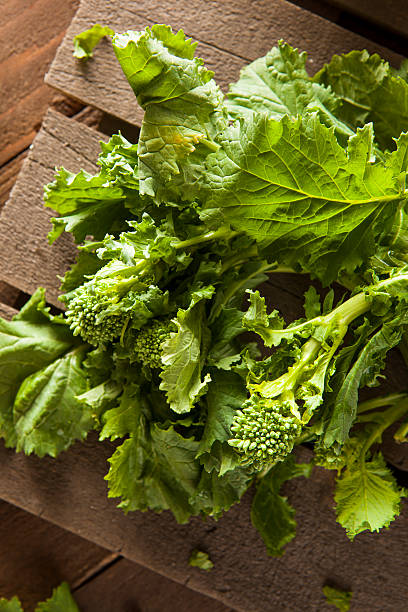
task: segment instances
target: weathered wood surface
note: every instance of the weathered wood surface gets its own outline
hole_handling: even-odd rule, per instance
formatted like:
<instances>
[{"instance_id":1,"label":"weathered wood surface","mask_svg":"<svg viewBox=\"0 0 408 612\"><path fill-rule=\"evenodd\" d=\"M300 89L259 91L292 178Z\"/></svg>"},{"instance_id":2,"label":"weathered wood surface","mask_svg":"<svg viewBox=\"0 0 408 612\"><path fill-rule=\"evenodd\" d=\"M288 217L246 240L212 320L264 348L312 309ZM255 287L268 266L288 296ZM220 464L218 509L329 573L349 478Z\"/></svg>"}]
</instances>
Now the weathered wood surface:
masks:
<instances>
[{"instance_id":1,"label":"weathered wood surface","mask_svg":"<svg viewBox=\"0 0 408 612\"><path fill-rule=\"evenodd\" d=\"M7 319L5 320L10 320L16 313L17 315L17 310L16 310L7 304L5 304L0 301L0 317Z\"/></svg>"},{"instance_id":2,"label":"weathered wood surface","mask_svg":"<svg viewBox=\"0 0 408 612\"><path fill-rule=\"evenodd\" d=\"M234 612L233 608L227 607L223 604L164 577L160 576L148 569L124 559L120 559L91 581L74 591L74 597L82 612L210 612Z\"/></svg>"},{"instance_id":3,"label":"weathered wood surface","mask_svg":"<svg viewBox=\"0 0 408 612\"><path fill-rule=\"evenodd\" d=\"M328 4L343 9L364 19L408 37L408 5L406 0L323 0Z\"/></svg>"},{"instance_id":4,"label":"weathered wood surface","mask_svg":"<svg viewBox=\"0 0 408 612\"><path fill-rule=\"evenodd\" d=\"M27 154L26 151L24 151L11 160L1 168L0 175L0 210L7 200L9 198L10 192L14 184L18 174L21 169L24 160Z\"/></svg>"},{"instance_id":5,"label":"weathered wood surface","mask_svg":"<svg viewBox=\"0 0 408 612\"><path fill-rule=\"evenodd\" d=\"M0 154L0 166L29 146L55 93L43 83L43 76L54 56L56 50L79 2L75 0L67 0L63 3L52 0L14 0L1 2L2 18L0 30L0 91L5 93L0 96L0 131L2 135Z\"/></svg>"},{"instance_id":6,"label":"weathered wood surface","mask_svg":"<svg viewBox=\"0 0 408 612\"><path fill-rule=\"evenodd\" d=\"M45 119L41 130L36 137L33 147L23 165L23 170L13 189L9 200L0 214L0 280L5 281L31 295L39 285L47 288L47 300L58 305L59 283L57 276L63 274L76 257L76 249L69 235L63 236L51 246L47 244L47 235L51 228L50 218L53 212L43 206L43 186L54 178L54 166L63 166L74 172L84 169L93 173L96 169L95 163L99 150L99 142L104 136L86 126L53 111L49 111Z\"/></svg>"},{"instance_id":7,"label":"weathered wood surface","mask_svg":"<svg viewBox=\"0 0 408 612\"><path fill-rule=\"evenodd\" d=\"M12 598L17 593L27 612L34 609L36 603L50 596L52 589L60 584L62 580L68 581L73 589L83 584L90 577L119 556L111 552L39 518L23 511L0 500L0 597ZM99 610L96 606L87 610Z\"/></svg>"},{"instance_id":8,"label":"weathered wood surface","mask_svg":"<svg viewBox=\"0 0 408 612\"><path fill-rule=\"evenodd\" d=\"M135 513L126 517L107 498L103 475L107 469L106 459L113 447L93 441L78 445L55 461L22 456L0 447L1 464L0 497L111 550L115 556L120 551L126 556L239 609L247 611L329 610L321 597L321 585L328 580L355 591L352 611L394 612L404 609L406 602L406 573L402 543L408 536L406 513L396 521L389 532L378 535L361 535L353 545L348 542L341 528L335 524L332 506L332 475L316 470L310 483L300 480L287 488L288 495L298 508L300 532L283 559L273 560L266 557L264 546L249 522L249 496L218 523L195 520L189 525L179 527L167 513L160 515ZM49 300L55 303L58 291L57 273L61 274L74 256L72 243L60 239L52 248L46 247L45 236L49 229L48 213L41 205L42 186L52 178L54 164L63 165L74 171L82 167L92 172L98 149L99 135L66 119L50 114L25 165L23 174L0 218L0 278L30 293L40 284L47 286ZM310 14L284 2L241 2L233 0L234 11L224 21L219 14L221 3L206 3L195 1L188 3L188 10L183 16L180 3L152 3L146 8L135 3L132 25L105 21L118 29L139 28L155 21L163 21L181 27L202 42L200 51L227 82L236 78L240 65L264 52L281 36L313 53L312 68L335 52L347 50L343 45L359 46L348 33L317 18L310 21ZM137 580L150 585L146 572L124 561L119 561L98 578L78 589L78 598L85 612L137 609L153 612L156 599L138 599ZM131 121L137 120L133 95L124 81L119 85L115 76L110 83L104 82L106 89L91 91L96 81L87 80L83 90L69 91L74 96L106 108L96 101L109 97L108 111ZM300 306L300 286L296 280L293 295L274 289L273 302L289 316L295 316ZM208 574L187 566L188 555L195 546L208 550L217 567ZM72 71L71 43L65 43L68 62L58 73L60 89L70 90L73 80L85 80ZM105 57L98 52L84 71L98 81L109 68L109 57L99 73ZM87 13L87 23L75 21L76 32L103 18ZM121 3L98 3L115 19ZM181 610L186 601L168 587ZM13 311L10 306L0 306L0 313L10 316ZM111 593L121 594L122 609ZM220 49L216 49L218 32L222 32ZM148 590L153 598L157 589L152 585ZM384 576L378 576L382 567L387 568ZM103 53L108 53L108 45L102 44ZM27 237L27 226L35 239ZM157 610L163 610L163 602L157 604ZM196 603L188 609L200 610ZM48 78L52 83L54 66ZM295 576L303 576L302 584Z\"/></svg>"},{"instance_id":9,"label":"weathered wood surface","mask_svg":"<svg viewBox=\"0 0 408 612\"><path fill-rule=\"evenodd\" d=\"M342 528L335 523L332 496L333 474L316 468L308 482L303 478L290 482L285 492L296 508L299 528L297 538L289 544L285 555L278 560L267 557L263 543L249 521L251 494L247 494L239 505L234 507L219 521L193 519L188 525L177 525L169 513L157 514L136 512L126 516L115 507L115 501L106 499L106 484L101 476L107 471L106 460L114 448L109 444L99 444L92 435L86 443L78 444L55 460L28 457L0 447L2 474L0 481L0 497L71 531L179 582L216 598L226 605L246 612L332 610L322 601L321 586L328 580L355 591L352 611L394 612L404 609L408 594L406 584L407 575L405 546L408 536L408 523L403 515L396 520L388 531L378 534L361 534L354 543L348 541ZM206 573L188 566L188 559L193 547L208 551L215 564L214 570Z\"/></svg>"},{"instance_id":10,"label":"weathered wood surface","mask_svg":"<svg viewBox=\"0 0 408 612\"><path fill-rule=\"evenodd\" d=\"M233 612L232 608L226 608L223 604L161 576L137 564L127 561L115 553L100 547L51 523L0 500L0 597L10 598L17 594L26 612L32 612L38 603L49 597L52 590L64 580L68 582L82 612L162 612L177 612L188 609L197 612Z\"/></svg>"},{"instance_id":11,"label":"weathered wood surface","mask_svg":"<svg viewBox=\"0 0 408 612\"><path fill-rule=\"evenodd\" d=\"M215 71L217 82L226 90L228 83L237 79L242 66L265 53L281 38L309 53L309 67L313 73L335 53L346 52L356 48L366 48L371 52L376 51L394 63L400 63L400 56L370 41L348 31L312 13L283 0L257 0L250 2L242 0L231 0L227 2L209 2L205 0L194 0L174 2L170 0L154 0L147 2L124 0L113 3L106 3L95 0L83 0L58 52L46 78L48 84L76 98L132 123L141 123L142 111L135 101L134 95L123 75L108 41L102 41L91 60L85 63L72 57L72 38L78 33L88 28L95 22L110 26L117 31L138 30L154 23L166 23L176 29L183 28L185 32L199 42L197 51L204 59L208 67Z\"/></svg>"}]
</instances>

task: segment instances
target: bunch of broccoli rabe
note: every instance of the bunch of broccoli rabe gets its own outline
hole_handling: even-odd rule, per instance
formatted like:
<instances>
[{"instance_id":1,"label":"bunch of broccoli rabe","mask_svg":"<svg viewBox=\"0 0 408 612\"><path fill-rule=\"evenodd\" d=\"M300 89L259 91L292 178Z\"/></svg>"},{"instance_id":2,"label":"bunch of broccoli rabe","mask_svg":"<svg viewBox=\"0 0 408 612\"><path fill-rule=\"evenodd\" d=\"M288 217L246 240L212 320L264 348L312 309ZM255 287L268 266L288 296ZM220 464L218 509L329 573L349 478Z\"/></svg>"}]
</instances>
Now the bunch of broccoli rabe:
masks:
<instances>
[{"instance_id":1,"label":"bunch of broccoli rabe","mask_svg":"<svg viewBox=\"0 0 408 612\"><path fill-rule=\"evenodd\" d=\"M309 473L313 463L337 471L335 498L337 518L352 539L359 532L388 526L399 510L402 493L377 446L385 430L397 423L396 439L403 443L407 432L408 396L399 389L391 395L359 402L359 388L378 384L388 350L403 345L408 318L408 228L405 215L408 156L408 89L404 65L398 73L376 55L357 51L335 58L311 79L305 70L306 56L283 42L242 70L239 81L224 96L201 60L194 57L195 44L166 26L157 25L142 32L115 33L99 26L76 38L76 54L86 58L102 35L109 34L120 65L145 113L137 145L118 135L101 144L98 175L60 170L45 192L45 204L56 211L50 241L69 230L79 245L79 259L66 274L62 286L65 315L51 316L41 289L10 323L1 320L0 369L13 368L1 381L0 430L8 445L28 453L56 455L96 427L102 440L124 438L109 461L109 496L120 497L123 510L170 509L180 523L195 515L221 516L255 482L252 518L272 555L294 536L293 512L278 491L284 480ZM281 272L307 273L326 288L336 282L344 287L342 298L334 303L334 289L326 290L323 301L312 284L305 295L305 317L287 325L277 310L269 312L257 287L272 274ZM292 450L302 442L314 447L314 460L311 465L296 463Z\"/></svg>"}]
</instances>

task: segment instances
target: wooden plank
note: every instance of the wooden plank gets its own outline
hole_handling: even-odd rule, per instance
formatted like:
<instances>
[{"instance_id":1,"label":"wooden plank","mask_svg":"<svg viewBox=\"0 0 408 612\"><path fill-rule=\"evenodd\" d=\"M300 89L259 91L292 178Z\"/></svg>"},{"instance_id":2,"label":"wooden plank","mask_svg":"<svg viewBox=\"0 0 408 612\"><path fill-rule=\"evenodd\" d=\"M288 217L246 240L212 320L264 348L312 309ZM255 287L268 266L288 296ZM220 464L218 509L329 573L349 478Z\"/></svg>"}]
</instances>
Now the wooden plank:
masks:
<instances>
[{"instance_id":1,"label":"wooden plank","mask_svg":"<svg viewBox=\"0 0 408 612\"><path fill-rule=\"evenodd\" d=\"M368 21L378 24L383 28L387 28L394 32L401 34L408 37L408 9L406 0L360 0L357 2L354 0L325 0L325 3L346 10L351 13L359 16Z\"/></svg>"},{"instance_id":2,"label":"wooden plank","mask_svg":"<svg viewBox=\"0 0 408 612\"><path fill-rule=\"evenodd\" d=\"M129 609L150 612L162 612L164 604L166 612L176 612L187 608L196 612L233 612L232 608L226 608L223 604L161 576L137 564L125 560L119 556L55 525L5 502L0 500L0 597L10 598L17 594L25 610L32 610L37 603L49 597L52 590L64 580L69 583L82 612L125 612Z\"/></svg>"},{"instance_id":3,"label":"wooden plank","mask_svg":"<svg viewBox=\"0 0 408 612\"><path fill-rule=\"evenodd\" d=\"M24 151L11 160L0 169L0 210L7 200L10 194L12 188L16 180L18 174L22 166L22 164L28 152Z\"/></svg>"},{"instance_id":4,"label":"wooden plank","mask_svg":"<svg viewBox=\"0 0 408 612\"><path fill-rule=\"evenodd\" d=\"M95 162L100 148L99 141L107 138L86 126L53 111L49 111L44 121L43 125L23 166L23 170L12 191L10 199L0 214L0 280L5 281L29 294L33 293L38 286L45 286L47 290L47 300L58 305L59 283L57 275L61 275L75 259L76 249L69 235L62 236L52 247L47 244L47 235L51 227L49 219L53 213L42 205L43 186L54 178L54 166L63 166L74 172L84 169L93 173L96 169Z\"/></svg>"},{"instance_id":5,"label":"wooden plank","mask_svg":"<svg viewBox=\"0 0 408 612\"><path fill-rule=\"evenodd\" d=\"M366 48L372 52L376 51L394 63L400 63L400 56L284 0L256 0L249 3L242 0L230 0L226 2L209 2L205 0L194 0L174 2L170 0L154 0L147 2L121 0L114 3L104 3L97 0L83 0L58 52L46 78L47 83L76 98L132 123L140 123L142 111L137 105L132 91L122 74L108 40L103 41L92 59L85 64L72 57L72 40L74 35L86 29L96 22L108 25L118 31L133 29L139 30L155 22L170 24L174 29L183 28L187 34L199 41L198 54L204 58L208 67L215 71L217 81L226 90L228 83L237 79L242 66L259 56L263 55L281 38L310 53L309 66L312 72L317 69L335 53L345 52L355 48Z\"/></svg>"},{"instance_id":6,"label":"wooden plank","mask_svg":"<svg viewBox=\"0 0 408 612\"><path fill-rule=\"evenodd\" d=\"M117 558L117 554L104 549L86 540L4 502L0 500L0 597L10 598L17 594L21 600L26 610L32 610L37 602L50 596L52 588L58 586L62 580L67 580L74 588L82 584L90 577Z\"/></svg>"},{"instance_id":7,"label":"wooden plank","mask_svg":"<svg viewBox=\"0 0 408 612\"><path fill-rule=\"evenodd\" d=\"M178 612L188 610L194 612L234 612L231 608L186 587L157 574L139 565L128 561L122 558L91 581L74 591L74 596L82 612L135 612Z\"/></svg>"},{"instance_id":8,"label":"wooden plank","mask_svg":"<svg viewBox=\"0 0 408 612\"><path fill-rule=\"evenodd\" d=\"M2 13L2 20L0 28L0 91L7 95L0 95L0 129L2 136L2 146L0 152L0 166L30 145L39 126L42 118L55 93L43 83L43 78L78 4L78 0L68 0L64 2L56 2L52 0L15 0L1 3Z\"/></svg>"},{"instance_id":9,"label":"wooden plank","mask_svg":"<svg viewBox=\"0 0 408 612\"><path fill-rule=\"evenodd\" d=\"M11 319L18 311L12 307L0 301L0 317L5 319L7 320L11 320Z\"/></svg>"},{"instance_id":10,"label":"wooden plank","mask_svg":"<svg viewBox=\"0 0 408 612\"><path fill-rule=\"evenodd\" d=\"M354 590L354 609L387 612L404 609L406 602L406 556L404 543L408 537L407 506L388 531L378 534L360 534L354 543L349 542L343 530L335 521L332 494L334 474L316 468L308 481L302 478L288 484L284 491L297 510L298 536L288 546L285 554L280 560L267 557L264 545L249 521L251 491L219 521L193 519L186 525L177 525L169 513L135 512L125 516L106 495L106 484L101 476L108 470L106 460L113 450L113 445L98 443L93 435L86 443L76 445L57 459L28 457L0 447L2 471L0 481L0 497L96 543L192 588L215 598L226 605L241 611L265 612L265 601L269 610L332 610L324 604L321 587L328 580ZM187 565L192 548L199 548L208 552L216 566L211 572L202 572ZM300 458L307 461L310 457L310 452L304 449Z\"/></svg>"}]
</instances>

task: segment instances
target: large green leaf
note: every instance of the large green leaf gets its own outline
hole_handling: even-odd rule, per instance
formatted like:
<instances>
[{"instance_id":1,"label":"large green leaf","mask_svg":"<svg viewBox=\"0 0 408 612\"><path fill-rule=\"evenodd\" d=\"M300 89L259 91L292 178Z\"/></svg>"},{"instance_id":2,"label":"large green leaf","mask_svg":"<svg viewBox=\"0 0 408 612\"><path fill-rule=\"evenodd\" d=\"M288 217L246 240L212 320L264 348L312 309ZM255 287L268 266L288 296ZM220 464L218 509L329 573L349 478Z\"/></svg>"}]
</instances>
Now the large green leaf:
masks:
<instances>
[{"instance_id":1,"label":"large green leaf","mask_svg":"<svg viewBox=\"0 0 408 612\"><path fill-rule=\"evenodd\" d=\"M239 81L231 85L228 95L227 108L232 115L247 117L255 113L266 113L271 119L279 119L286 115L294 117L304 114L313 110L317 110L322 121L329 126L334 126L338 136L344 138L354 134L352 130L337 119L338 108L341 102L331 89L313 81L309 76L306 70L307 53L300 53L288 44L281 41L265 57L261 57L242 69Z\"/></svg>"},{"instance_id":2,"label":"large green leaf","mask_svg":"<svg viewBox=\"0 0 408 612\"><path fill-rule=\"evenodd\" d=\"M98 159L98 165L102 168L103 174L108 179L110 184L118 187L139 190L137 143L133 144L128 141L120 133L113 135L107 143L101 141L100 146L102 151Z\"/></svg>"},{"instance_id":3,"label":"large green leaf","mask_svg":"<svg viewBox=\"0 0 408 612\"><path fill-rule=\"evenodd\" d=\"M238 502L247 489L252 478L244 468L239 466L221 475L214 470L210 473L204 469L201 474L201 478L196 492L190 497L190 501L195 509L195 513L200 512L217 519L234 504Z\"/></svg>"},{"instance_id":4,"label":"large green leaf","mask_svg":"<svg viewBox=\"0 0 408 612\"><path fill-rule=\"evenodd\" d=\"M189 308L185 310L181 309L177 312L177 317L174 321L178 328L177 332L170 334L170 339L163 344L162 351L162 357L163 367L160 374L162 381L159 388L166 391L168 402L172 410L178 413L189 412L197 400L207 389L207 385L211 378L208 373L202 378L202 370L204 365L209 342L209 331L207 326L205 308L205 300L211 298L213 291L213 287L209 287L199 291L193 296Z\"/></svg>"},{"instance_id":5,"label":"large green leaf","mask_svg":"<svg viewBox=\"0 0 408 612\"><path fill-rule=\"evenodd\" d=\"M100 441L109 438L112 440L131 434L136 433L139 426L140 418L139 410L134 407L139 406L141 401L140 394L140 386L130 382L125 388L121 397L118 405L104 413L103 418L103 427L100 436Z\"/></svg>"},{"instance_id":6,"label":"large green leaf","mask_svg":"<svg viewBox=\"0 0 408 612\"><path fill-rule=\"evenodd\" d=\"M377 531L383 527L388 527L392 520L399 514L401 498L404 492L399 489L391 472L386 466L384 459L380 453L369 461L360 461L354 464L341 475L337 481L335 495L337 520L347 531L348 536L352 539L361 532L366 530Z\"/></svg>"},{"instance_id":7,"label":"large green leaf","mask_svg":"<svg viewBox=\"0 0 408 612\"><path fill-rule=\"evenodd\" d=\"M220 444L225 443L231 438L231 425L237 410L241 410L244 403L247 398L247 390L243 379L235 373L226 371L227 372L215 372L206 396L207 414L203 435L199 445L197 456L210 472L213 468L221 475L236 467L239 462L239 455L227 444L221 447L219 455L213 447L216 442Z\"/></svg>"},{"instance_id":8,"label":"large green leaf","mask_svg":"<svg viewBox=\"0 0 408 612\"><path fill-rule=\"evenodd\" d=\"M136 510L145 510L149 508L158 511L170 509L178 522L185 523L191 515L196 513L188 498L194 495L199 481L201 469L195 458L198 444L195 440L184 438L172 428L164 429L157 425L148 426L141 417L139 426L133 435L120 446L109 460L110 468L106 478L109 483L109 497L121 497L120 507L126 512Z\"/></svg>"},{"instance_id":9,"label":"large green leaf","mask_svg":"<svg viewBox=\"0 0 408 612\"><path fill-rule=\"evenodd\" d=\"M61 216L52 218L53 228L49 235L49 240L52 244L64 231L72 232L77 243L83 241L87 235L91 235L96 239L100 239L116 225L120 227L120 222L125 220L124 195L122 188L109 184L106 177L103 173L93 176L83 170L76 174L70 173L62 167L57 174L54 181L45 187L45 206L50 207Z\"/></svg>"},{"instance_id":10,"label":"large green leaf","mask_svg":"<svg viewBox=\"0 0 408 612\"><path fill-rule=\"evenodd\" d=\"M40 310L45 307L44 290L40 288L33 296L30 301L11 322L0 319L0 434L5 440L7 445L14 446L16 442L12 409L18 389L25 378L51 364L75 344L72 334L68 327L57 322L53 322Z\"/></svg>"},{"instance_id":11,"label":"large green leaf","mask_svg":"<svg viewBox=\"0 0 408 612\"><path fill-rule=\"evenodd\" d=\"M407 172L407 138L399 139L399 149L384 162L372 163L372 130L367 126L350 139L347 152L339 145L332 131L322 124L315 112L302 119L292 120L286 116L280 121L269 120L265 115L258 115L227 129L221 151L208 157L206 161L207 175L202 194L208 208L221 207L234 228L245 231L264 246L270 255L293 266L309 270L325 283L333 281L341 269L351 271L372 253L380 236L391 227L397 210L405 200L405 191L399 174Z\"/></svg>"},{"instance_id":12,"label":"large green leaf","mask_svg":"<svg viewBox=\"0 0 408 612\"><path fill-rule=\"evenodd\" d=\"M314 77L315 81L331 88L334 93L342 100L343 104L337 112L337 116L354 128L373 121L376 140L382 148L394 149L393 139L399 137L408 127L408 84L404 79L394 75L388 64L376 54L370 56L366 50L354 51L344 55L335 55L329 64L325 65Z\"/></svg>"},{"instance_id":13,"label":"large green leaf","mask_svg":"<svg viewBox=\"0 0 408 612\"><path fill-rule=\"evenodd\" d=\"M309 476L311 472L311 466L307 464L296 464L292 455L284 462L278 464L269 471L259 482L255 496L252 503L251 516L253 525L259 532L266 546L268 554L272 556L281 556L285 545L294 538L296 530L295 509L288 503L287 498L279 493L284 482L298 476Z\"/></svg>"},{"instance_id":14,"label":"large green leaf","mask_svg":"<svg viewBox=\"0 0 408 612\"><path fill-rule=\"evenodd\" d=\"M211 326L212 344L208 354L207 361L208 364L224 370L230 370L233 364L240 360L240 348L234 341L244 330L242 323L243 313L236 308L231 308L223 307L215 321ZM232 287L229 282L225 288L227 291Z\"/></svg>"},{"instance_id":15,"label":"large green leaf","mask_svg":"<svg viewBox=\"0 0 408 612\"><path fill-rule=\"evenodd\" d=\"M202 59L194 58L196 45L180 31L175 33L166 25L155 25L142 32L128 32L124 34L116 34L113 38L113 47L123 71L145 112L139 140L139 167L140 193L152 196L158 203L170 198L192 199L196 192L195 181L200 174L203 156L217 149L216 139L218 122L225 125L222 109L223 95L212 79L212 73L204 68Z\"/></svg>"},{"instance_id":16,"label":"large green leaf","mask_svg":"<svg viewBox=\"0 0 408 612\"><path fill-rule=\"evenodd\" d=\"M57 359L47 366L25 378L19 389L14 403L13 412L17 442L17 451L23 451L27 454L34 453L41 457L47 454L55 457L62 451L67 449L74 441L84 439L89 431L95 424L90 406L76 398L87 390L86 374L81 365L86 347L80 347Z\"/></svg>"},{"instance_id":17,"label":"large green leaf","mask_svg":"<svg viewBox=\"0 0 408 612\"><path fill-rule=\"evenodd\" d=\"M104 264L97 256L95 252L80 251L76 261L68 270L64 276L61 286L61 290L65 293L72 291L88 280L88 278L96 273Z\"/></svg>"}]
</instances>

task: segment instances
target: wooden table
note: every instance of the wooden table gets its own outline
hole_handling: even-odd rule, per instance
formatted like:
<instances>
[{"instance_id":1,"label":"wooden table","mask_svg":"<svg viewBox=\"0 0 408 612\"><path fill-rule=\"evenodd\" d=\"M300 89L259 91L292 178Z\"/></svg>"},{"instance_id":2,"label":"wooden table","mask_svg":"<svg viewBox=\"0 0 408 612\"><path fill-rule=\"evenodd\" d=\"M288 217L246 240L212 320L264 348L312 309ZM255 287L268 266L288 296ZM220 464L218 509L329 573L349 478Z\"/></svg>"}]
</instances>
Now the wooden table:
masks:
<instances>
[{"instance_id":1,"label":"wooden table","mask_svg":"<svg viewBox=\"0 0 408 612\"><path fill-rule=\"evenodd\" d=\"M58 559L58 570L50 581L68 578L77 588L75 593L84 610L105 612L138 609L149 611L180 609L226 611L227 607L248 612L263 610L328 610L320 590L326 580L355 591L352 610L389 611L404 610L406 594L401 587L406 581L404 541L408 534L408 514L405 510L388 532L377 535L363 534L351 545L333 518L332 475L316 468L310 481L289 483L286 493L298 511L299 533L281 560L267 558L259 537L249 523L250 494L217 523L195 519L189 525L180 527L169 514L137 513L125 517L106 496L106 459L111 451L109 444L101 444L91 437L84 445L78 444L55 460L21 456L1 446L0 498L32 514L32 530L42 535L32 541L33 558L38 559L38 543ZM235 79L242 65L267 51L279 37L310 52L309 67L313 72L334 53L362 47L379 52L395 64L399 62L398 47L390 34L388 50L284 0L209 2L203 0L106 3L94 0L83 0L45 80L64 95L57 100L57 109L48 112L11 196L0 217L0 311L7 317L40 285L46 286L48 300L57 305L58 285L56 274L62 274L76 253L68 237L48 248L44 239L49 229L49 212L42 208L42 186L52 178L54 165L63 165L73 172L83 168L94 171L99 139L107 136L95 130L95 126L108 133L119 128L133 140L142 115L106 41L101 44L93 60L83 67L72 58L72 37L96 21L120 30L141 28L157 21L180 27L199 42L199 52L220 77L222 86ZM37 124L24 121L17 95L15 104L18 128L14 137L12 130L3 151L3 194L7 193ZM303 286L289 277L267 287L274 304L290 318L300 312ZM66 21L51 19L49 29L41 33L49 58L54 52L58 37L73 13L74 3L62 3ZM208 574L188 567L187 559L194 546L207 550L216 565ZM315 2L314 8L341 22L345 13L329 3ZM46 16L51 10L49 0L19 3L21 10L40 10ZM44 103L28 106L39 121L54 95L44 88ZM19 551L22 541L9 534L7 547L14 549L15 566L24 569ZM210 600L179 585L185 584L218 600ZM11 522L16 526L27 515L18 510ZM390 385L398 384L396 372L390 372ZM380 582L377 577L383 566L389 568ZM39 591L28 593L26 602L32 602ZM406 36L405 26L397 27L400 37ZM167 577L160 580L147 567Z\"/></svg>"}]
</instances>

